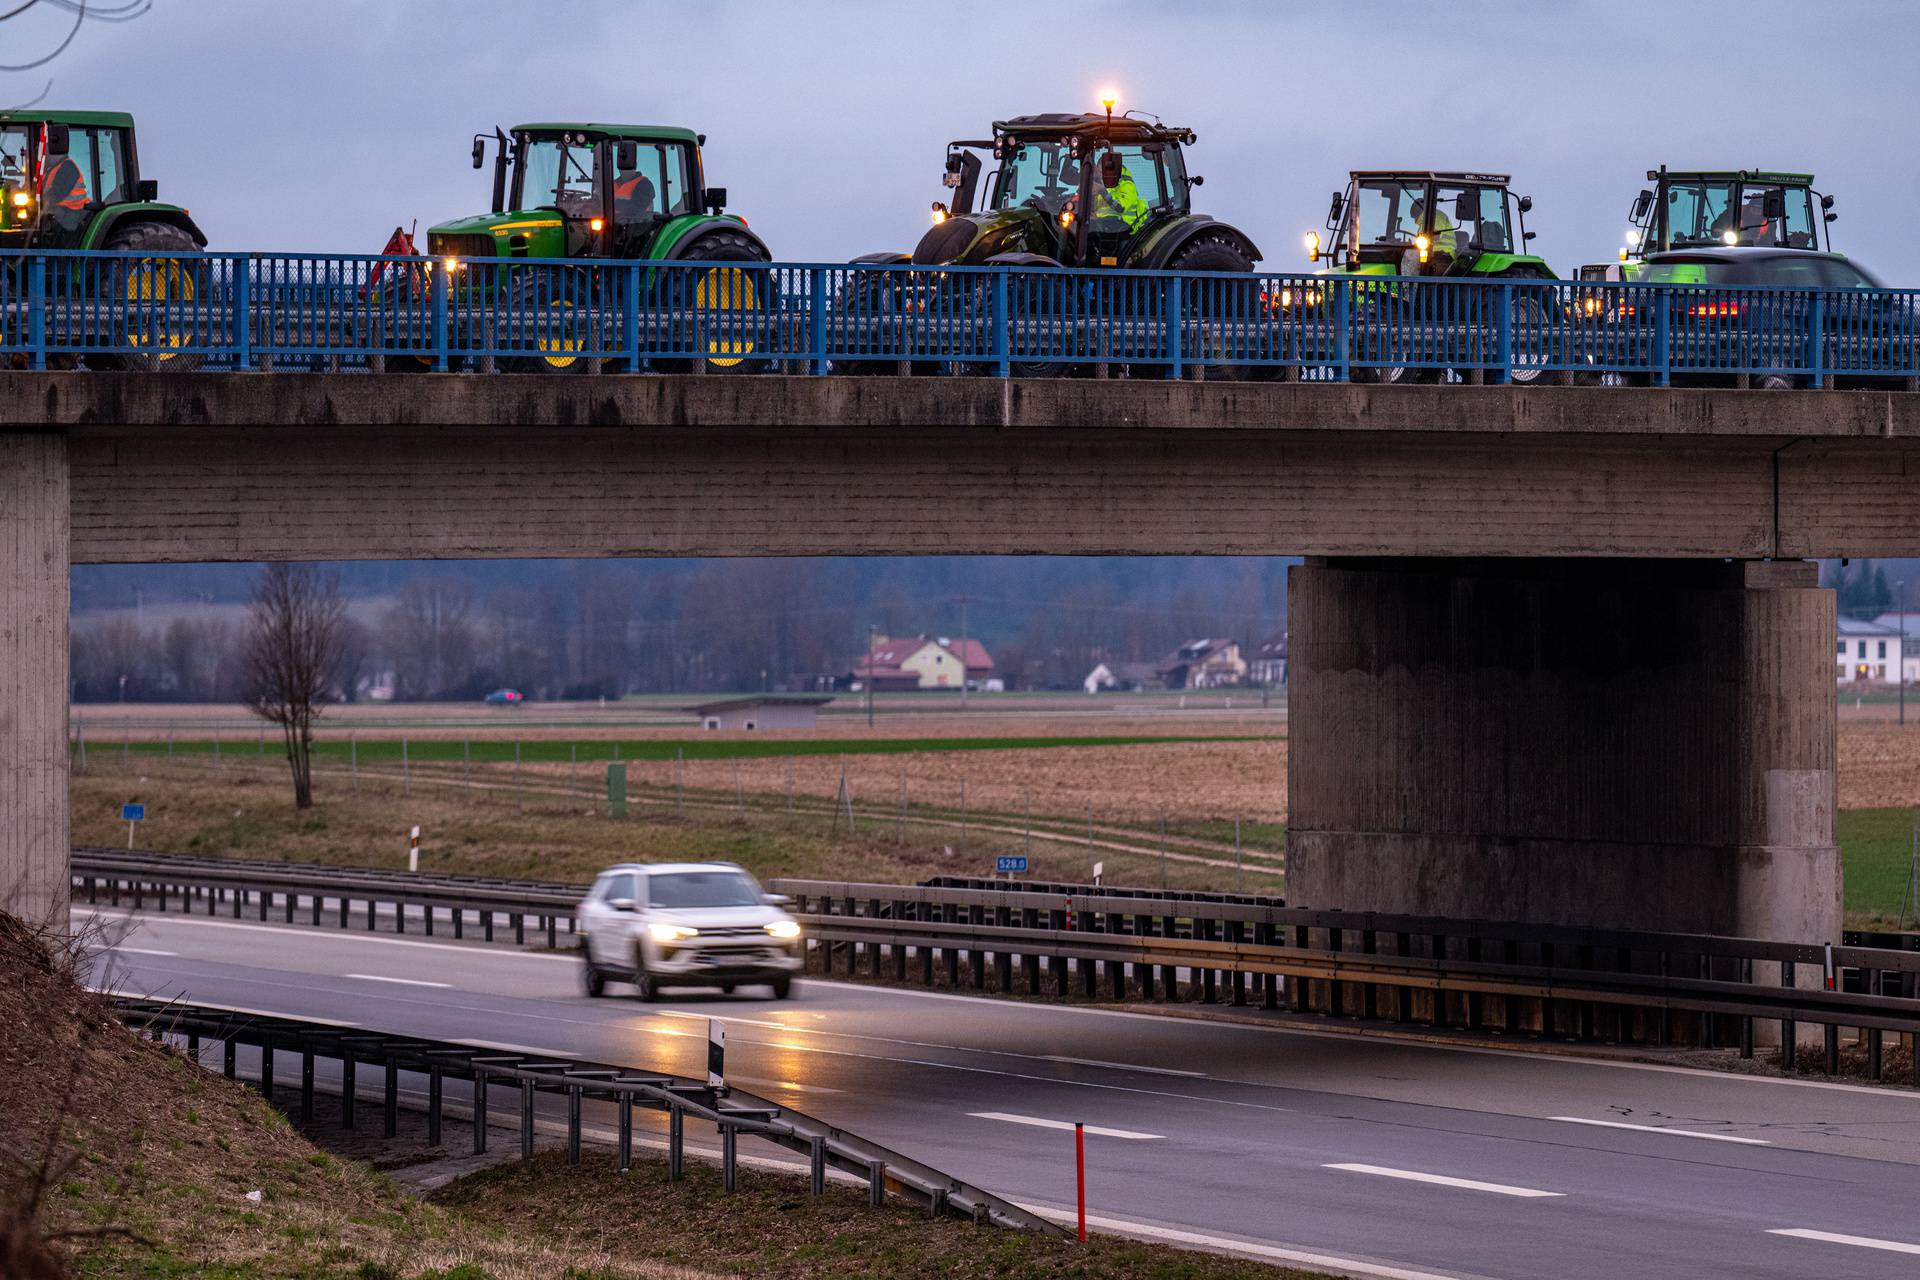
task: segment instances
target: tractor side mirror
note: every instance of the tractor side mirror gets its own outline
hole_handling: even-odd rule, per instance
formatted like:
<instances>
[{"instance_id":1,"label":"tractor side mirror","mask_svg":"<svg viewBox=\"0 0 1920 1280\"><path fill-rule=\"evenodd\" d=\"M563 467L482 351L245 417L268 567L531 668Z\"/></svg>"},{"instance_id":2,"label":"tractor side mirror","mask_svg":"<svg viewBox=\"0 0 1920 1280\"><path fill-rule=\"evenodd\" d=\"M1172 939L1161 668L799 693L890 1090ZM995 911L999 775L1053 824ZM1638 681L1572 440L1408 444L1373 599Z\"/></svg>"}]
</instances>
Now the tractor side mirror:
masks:
<instances>
[{"instance_id":1,"label":"tractor side mirror","mask_svg":"<svg viewBox=\"0 0 1920 1280\"><path fill-rule=\"evenodd\" d=\"M48 123L45 127L46 146L49 154L60 155L68 154L70 150L70 127L63 123Z\"/></svg>"},{"instance_id":2,"label":"tractor side mirror","mask_svg":"<svg viewBox=\"0 0 1920 1280\"><path fill-rule=\"evenodd\" d=\"M625 171L632 171L638 169L638 146L636 141L632 139L621 139L616 146L616 165L618 169Z\"/></svg>"},{"instance_id":3,"label":"tractor side mirror","mask_svg":"<svg viewBox=\"0 0 1920 1280\"><path fill-rule=\"evenodd\" d=\"M1823 214L1823 222L1830 223L1837 220L1837 214L1829 211Z\"/></svg>"},{"instance_id":4,"label":"tractor side mirror","mask_svg":"<svg viewBox=\"0 0 1920 1280\"><path fill-rule=\"evenodd\" d=\"M1786 203L1784 191L1776 188L1763 193L1763 216L1770 221L1784 220L1786 213Z\"/></svg>"},{"instance_id":5,"label":"tractor side mirror","mask_svg":"<svg viewBox=\"0 0 1920 1280\"><path fill-rule=\"evenodd\" d=\"M1521 214L1525 214L1531 211L1533 204L1530 196L1521 196L1518 202L1518 209Z\"/></svg>"},{"instance_id":6,"label":"tractor side mirror","mask_svg":"<svg viewBox=\"0 0 1920 1280\"><path fill-rule=\"evenodd\" d=\"M706 207L711 214L718 215L723 212L728 200L728 192L726 187L706 187L705 192Z\"/></svg>"},{"instance_id":7,"label":"tractor side mirror","mask_svg":"<svg viewBox=\"0 0 1920 1280\"><path fill-rule=\"evenodd\" d=\"M1205 180L1203 175L1190 175L1187 180L1187 184L1192 187L1198 187L1204 185Z\"/></svg>"},{"instance_id":8,"label":"tractor side mirror","mask_svg":"<svg viewBox=\"0 0 1920 1280\"><path fill-rule=\"evenodd\" d=\"M483 136L476 135L473 141L471 152L471 165L476 170L482 169L484 163L485 141Z\"/></svg>"},{"instance_id":9,"label":"tractor side mirror","mask_svg":"<svg viewBox=\"0 0 1920 1280\"><path fill-rule=\"evenodd\" d=\"M1119 186L1124 176L1124 170L1121 158L1116 152L1108 151L1101 157L1100 168L1100 175L1103 186L1108 189L1113 189Z\"/></svg>"},{"instance_id":10,"label":"tractor side mirror","mask_svg":"<svg viewBox=\"0 0 1920 1280\"><path fill-rule=\"evenodd\" d=\"M1834 197L1830 195L1822 195L1820 198L1822 210L1832 210L1834 203Z\"/></svg>"},{"instance_id":11,"label":"tractor side mirror","mask_svg":"<svg viewBox=\"0 0 1920 1280\"><path fill-rule=\"evenodd\" d=\"M1530 242L1536 238L1538 233L1534 231L1527 231L1523 233L1523 242Z\"/></svg>"},{"instance_id":12,"label":"tractor side mirror","mask_svg":"<svg viewBox=\"0 0 1920 1280\"><path fill-rule=\"evenodd\" d=\"M1643 189L1636 198L1630 212L1630 221L1638 223L1646 218L1650 210L1654 196L1652 191Z\"/></svg>"},{"instance_id":13,"label":"tractor side mirror","mask_svg":"<svg viewBox=\"0 0 1920 1280\"><path fill-rule=\"evenodd\" d=\"M1339 220L1343 202L1343 192L1337 190L1333 192L1327 220L1327 225L1331 226Z\"/></svg>"},{"instance_id":14,"label":"tractor side mirror","mask_svg":"<svg viewBox=\"0 0 1920 1280\"><path fill-rule=\"evenodd\" d=\"M137 202L156 202L159 197L159 192L157 180L149 179L143 179L136 182L134 197Z\"/></svg>"}]
</instances>

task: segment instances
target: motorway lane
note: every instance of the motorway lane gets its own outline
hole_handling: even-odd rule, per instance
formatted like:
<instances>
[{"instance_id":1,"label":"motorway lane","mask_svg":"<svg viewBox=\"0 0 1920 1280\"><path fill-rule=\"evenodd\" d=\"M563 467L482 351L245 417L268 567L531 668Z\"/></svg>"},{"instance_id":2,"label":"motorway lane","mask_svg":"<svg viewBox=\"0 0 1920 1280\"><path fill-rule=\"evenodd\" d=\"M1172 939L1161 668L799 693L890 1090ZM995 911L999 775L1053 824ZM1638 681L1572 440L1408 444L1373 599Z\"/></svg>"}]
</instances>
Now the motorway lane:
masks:
<instances>
[{"instance_id":1,"label":"motorway lane","mask_svg":"<svg viewBox=\"0 0 1920 1280\"><path fill-rule=\"evenodd\" d=\"M1075 1120L1144 1137L1090 1137L1090 1209L1099 1216L1447 1274L1517 1277L1908 1275L1912 1257L1858 1244L1768 1234L1792 1229L1910 1244L1920 1241L1910 1215L1920 1189L1920 1095L1816 1082L1790 1082L916 992L808 982L795 1002L671 993L657 1005L584 998L572 958L480 946L179 917L133 919L112 963L120 989L358 1022L398 1032L500 1043L695 1075L702 1069L706 1015L729 1019L729 1071L744 1085L1023 1201L1060 1205L1071 1199L1071 1136L1044 1124ZM1685 1130L1685 1134L1583 1125L1549 1116Z\"/></svg>"}]
</instances>

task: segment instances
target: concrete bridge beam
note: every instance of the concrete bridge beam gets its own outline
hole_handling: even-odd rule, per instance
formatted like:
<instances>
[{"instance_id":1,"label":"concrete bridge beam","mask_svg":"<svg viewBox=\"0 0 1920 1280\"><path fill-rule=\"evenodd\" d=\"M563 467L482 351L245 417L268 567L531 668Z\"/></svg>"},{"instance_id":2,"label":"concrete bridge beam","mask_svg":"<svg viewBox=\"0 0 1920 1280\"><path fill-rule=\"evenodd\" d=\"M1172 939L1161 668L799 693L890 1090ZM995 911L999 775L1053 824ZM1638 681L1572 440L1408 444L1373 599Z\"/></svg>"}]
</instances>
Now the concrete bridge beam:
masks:
<instances>
[{"instance_id":1,"label":"concrete bridge beam","mask_svg":"<svg viewBox=\"0 0 1920 1280\"><path fill-rule=\"evenodd\" d=\"M67 733L69 650L69 481L67 440L64 433L0 434L0 907L33 924L48 922L64 930L67 921L69 834Z\"/></svg>"},{"instance_id":2,"label":"concrete bridge beam","mask_svg":"<svg viewBox=\"0 0 1920 1280\"><path fill-rule=\"evenodd\" d=\"M1604 560L1315 559L1291 571L1289 899L1304 906L1740 935L1801 942L1837 939L1841 923L1841 873L1834 833L1835 763L1834 601L1809 562Z\"/></svg>"}]
</instances>

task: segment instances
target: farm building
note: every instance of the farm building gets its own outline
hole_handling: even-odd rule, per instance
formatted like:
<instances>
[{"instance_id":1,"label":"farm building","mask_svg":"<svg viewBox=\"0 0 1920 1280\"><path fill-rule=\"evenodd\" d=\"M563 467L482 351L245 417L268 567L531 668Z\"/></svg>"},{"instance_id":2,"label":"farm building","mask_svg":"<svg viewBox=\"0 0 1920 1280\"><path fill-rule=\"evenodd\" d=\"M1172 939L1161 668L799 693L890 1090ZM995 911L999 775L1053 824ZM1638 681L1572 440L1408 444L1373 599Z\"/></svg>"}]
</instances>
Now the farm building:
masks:
<instances>
[{"instance_id":1,"label":"farm building","mask_svg":"<svg viewBox=\"0 0 1920 1280\"><path fill-rule=\"evenodd\" d=\"M1899 679L1902 668L1903 633L1898 627L1841 616L1837 623L1836 673L1839 683L1893 683Z\"/></svg>"},{"instance_id":2,"label":"farm building","mask_svg":"<svg viewBox=\"0 0 1920 1280\"><path fill-rule=\"evenodd\" d=\"M1248 666L1248 680L1255 685L1278 687L1287 682L1288 633L1284 630L1269 637L1257 647Z\"/></svg>"},{"instance_id":3,"label":"farm building","mask_svg":"<svg viewBox=\"0 0 1920 1280\"><path fill-rule=\"evenodd\" d=\"M817 708L833 700L829 695L764 695L699 704L684 708L699 717L703 728L709 730L788 730L817 728Z\"/></svg>"},{"instance_id":4,"label":"farm building","mask_svg":"<svg viewBox=\"0 0 1920 1280\"><path fill-rule=\"evenodd\" d=\"M1155 665L1148 663L1114 661L1116 662L1098 664L1083 680L1083 686L1088 695L1106 691L1137 692L1160 684Z\"/></svg>"},{"instance_id":5,"label":"farm building","mask_svg":"<svg viewBox=\"0 0 1920 1280\"><path fill-rule=\"evenodd\" d=\"M1239 685L1246 680L1247 662L1242 658L1239 644L1233 640L1206 638L1187 643L1156 665L1156 671L1168 690L1203 689Z\"/></svg>"},{"instance_id":6,"label":"farm building","mask_svg":"<svg viewBox=\"0 0 1920 1280\"><path fill-rule=\"evenodd\" d=\"M1884 612L1874 620L1876 625L1901 631L1900 653L1904 680L1908 683L1920 683L1920 611Z\"/></svg>"},{"instance_id":7,"label":"farm building","mask_svg":"<svg viewBox=\"0 0 1920 1280\"><path fill-rule=\"evenodd\" d=\"M863 686L869 681L875 691L960 690L963 681L978 690L992 687L995 666L984 647L976 640L955 641L923 637L877 638L870 653L853 664L853 680Z\"/></svg>"}]
</instances>

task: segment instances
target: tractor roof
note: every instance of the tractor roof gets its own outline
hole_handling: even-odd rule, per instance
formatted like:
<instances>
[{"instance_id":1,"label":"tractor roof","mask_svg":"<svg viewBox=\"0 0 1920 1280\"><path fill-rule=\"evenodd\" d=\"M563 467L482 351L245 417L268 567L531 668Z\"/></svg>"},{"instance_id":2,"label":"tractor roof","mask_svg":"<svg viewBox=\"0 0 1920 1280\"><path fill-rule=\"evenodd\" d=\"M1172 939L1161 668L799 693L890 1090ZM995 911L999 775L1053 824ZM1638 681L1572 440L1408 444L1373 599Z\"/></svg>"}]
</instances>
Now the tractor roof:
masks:
<instances>
[{"instance_id":1,"label":"tractor roof","mask_svg":"<svg viewBox=\"0 0 1920 1280\"><path fill-rule=\"evenodd\" d=\"M1648 181L1658 181L1663 177L1668 180L1697 181L1750 181L1791 185L1809 185L1815 180L1812 174L1756 170L1715 170L1685 171L1668 169L1647 171Z\"/></svg>"},{"instance_id":2,"label":"tractor roof","mask_svg":"<svg viewBox=\"0 0 1920 1280\"><path fill-rule=\"evenodd\" d=\"M27 124L58 123L74 126L89 126L132 129L135 122L130 114L122 112L42 110L15 110L0 111L0 125L23 123Z\"/></svg>"},{"instance_id":3,"label":"tractor roof","mask_svg":"<svg viewBox=\"0 0 1920 1280\"><path fill-rule=\"evenodd\" d=\"M1350 170L1350 177L1354 180L1430 181L1448 183L1469 183L1507 185L1510 181L1510 175L1493 173L1453 171L1383 170Z\"/></svg>"},{"instance_id":4,"label":"tractor roof","mask_svg":"<svg viewBox=\"0 0 1920 1280\"><path fill-rule=\"evenodd\" d=\"M582 132L610 137L679 142L698 146L701 138L693 130L672 126L617 124L589 122L548 122L514 125L513 133L531 132L537 133Z\"/></svg>"},{"instance_id":5,"label":"tractor roof","mask_svg":"<svg viewBox=\"0 0 1920 1280\"><path fill-rule=\"evenodd\" d=\"M1077 135L1106 136L1110 124L1112 136L1117 140L1128 142L1147 141L1185 141L1191 139L1191 130L1166 126L1128 116L1113 116L1110 121L1104 114L1082 113L1045 113L1017 117L993 123L995 133L1023 139L1054 138Z\"/></svg>"}]
</instances>

